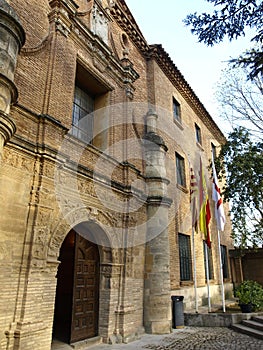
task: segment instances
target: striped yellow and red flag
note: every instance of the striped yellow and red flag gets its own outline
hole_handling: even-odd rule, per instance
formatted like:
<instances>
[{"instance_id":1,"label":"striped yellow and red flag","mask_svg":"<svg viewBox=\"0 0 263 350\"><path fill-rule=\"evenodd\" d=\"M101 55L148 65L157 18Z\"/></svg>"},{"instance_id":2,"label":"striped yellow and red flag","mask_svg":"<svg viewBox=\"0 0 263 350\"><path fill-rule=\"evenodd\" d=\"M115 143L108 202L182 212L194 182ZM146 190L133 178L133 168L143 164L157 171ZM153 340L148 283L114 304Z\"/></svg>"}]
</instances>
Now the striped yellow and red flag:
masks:
<instances>
[{"instance_id":1,"label":"striped yellow and red flag","mask_svg":"<svg viewBox=\"0 0 263 350\"><path fill-rule=\"evenodd\" d=\"M209 248L211 248L211 242L210 237L209 224L211 219L211 215L209 201L206 183L201 157L200 158L200 170L199 191L199 196L200 202L199 200L200 205L199 222L200 231L204 234L205 240L206 243Z\"/></svg>"}]
</instances>

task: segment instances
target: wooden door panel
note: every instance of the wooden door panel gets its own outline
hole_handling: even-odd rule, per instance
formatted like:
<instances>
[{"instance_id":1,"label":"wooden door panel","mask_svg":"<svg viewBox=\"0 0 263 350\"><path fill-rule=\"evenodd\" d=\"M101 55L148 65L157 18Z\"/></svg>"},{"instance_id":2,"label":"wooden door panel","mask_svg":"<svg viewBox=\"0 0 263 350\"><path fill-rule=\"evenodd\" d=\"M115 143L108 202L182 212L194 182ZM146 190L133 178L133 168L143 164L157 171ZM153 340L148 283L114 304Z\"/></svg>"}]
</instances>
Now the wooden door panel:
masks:
<instances>
[{"instance_id":1,"label":"wooden door panel","mask_svg":"<svg viewBox=\"0 0 263 350\"><path fill-rule=\"evenodd\" d=\"M98 329L98 321L99 277L99 256L98 249L96 245L86 240L77 234L76 235L75 258L75 272L74 276L73 299L72 321L71 334L71 342L75 342L84 339L96 336Z\"/></svg>"}]
</instances>

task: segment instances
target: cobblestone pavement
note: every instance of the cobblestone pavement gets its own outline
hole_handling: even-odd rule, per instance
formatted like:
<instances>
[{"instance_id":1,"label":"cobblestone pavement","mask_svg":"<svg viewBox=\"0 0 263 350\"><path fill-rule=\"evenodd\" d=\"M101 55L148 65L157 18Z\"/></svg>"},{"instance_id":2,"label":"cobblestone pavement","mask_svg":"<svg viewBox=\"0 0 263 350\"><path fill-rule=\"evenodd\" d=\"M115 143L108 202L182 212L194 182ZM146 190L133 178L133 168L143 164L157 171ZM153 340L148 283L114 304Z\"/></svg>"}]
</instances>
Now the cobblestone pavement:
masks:
<instances>
[{"instance_id":1,"label":"cobblestone pavement","mask_svg":"<svg viewBox=\"0 0 263 350\"><path fill-rule=\"evenodd\" d=\"M182 329L176 329L172 334L160 336L161 335L144 335L141 339L128 344L117 344L113 345L99 344L95 346L89 347L89 350L148 350L197 350L197 349L201 350L205 349L214 350L263 350L263 341L250 336L245 335L235 332L230 329L223 327L186 327Z\"/></svg>"}]
</instances>

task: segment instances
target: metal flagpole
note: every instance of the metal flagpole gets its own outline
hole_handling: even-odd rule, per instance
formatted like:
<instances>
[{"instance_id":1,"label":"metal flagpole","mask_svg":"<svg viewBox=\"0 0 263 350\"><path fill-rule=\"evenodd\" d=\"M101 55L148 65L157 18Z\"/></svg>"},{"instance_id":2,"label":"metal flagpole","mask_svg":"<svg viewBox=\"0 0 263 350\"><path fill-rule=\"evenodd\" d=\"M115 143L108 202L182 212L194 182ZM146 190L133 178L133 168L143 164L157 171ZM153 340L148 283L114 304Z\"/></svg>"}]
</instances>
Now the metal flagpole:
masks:
<instances>
[{"instance_id":1,"label":"metal flagpole","mask_svg":"<svg viewBox=\"0 0 263 350\"><path fill-rule=\"evenodd\" d=\"M226 312L225 301L224 285L223 276L223 267L222 263L221 248L220 234L219 230L217 230L218 236L218 241L219 255L220 273L221 288L222 300L222 306L224 314Z\"/></svg>"},{"instance_id":2,"label":"metal flagpole","mask_svg":"<svg viewBox=\"0 0 263 350\"><path fill-rule=\"evenodd\" d=\"M195 301L195 312L198 313L198 302L197 289L197 285L196 268L196 259L195 248L194 233L195 231L193 225L192 227L192 239L193 255L193 259L194 275L194 285Z\"/></svg>"},{"instance_id":3,"label":"metal flagpole","mask_svg":"<svg viewBox=\"0 0 263 350\"><path fill-rule=\"evenodd\" d=\"M222 201L219 186L218 188L217 177L214 162L214 156L212 151L212 157L213 179L213 192L212 196L214 201L215 201L215 215L217 227L218 243L219 256L220 274L221 291L222 299L222 307L224 314L226 310L225 303L224 283L223 278L223 269L221 251L221 244L220 231L219 229L223 230L224 228L224 221L223 223L223 227L220 222L220 218L223 219L224 213L222 207L223 209L223 203ZM219 216L219 210L220 206L222 206L221 209L221 213L220 211L221 217L220 217Z\"/></svg>"},{"instance_id":4,"label":"metal flagpole","mask_svg":"<svg viewBox=\"0 0 263 350\"><path fill-rule=\"evenodd\" d=\"M209 277L209 273L208 256L208 248L206 242L205 245L205 249L206 265L206 275L207 285L208 301L208 312L211 312L211 307L210 292Z\"/></svg>"},{"instance_id":5,"label":"metal flagpole","mask_svg":"<svg viewBox=\"0 0 263 350\"><path fill-rule=\"evenodd\" d=\"M195 304L195 312L198 313L198 306L197 285L196 264L195 240L194 238L195 230L195 226L197 226L197 218L196 197L196 192L198 193L197 183L196 180L193 168L192 167L189 159L189 155L188 154L188 158L190 173L190 207L192 219L192 240L193 258L194 278L194 284Z\"/></svg>"}]
</instances>

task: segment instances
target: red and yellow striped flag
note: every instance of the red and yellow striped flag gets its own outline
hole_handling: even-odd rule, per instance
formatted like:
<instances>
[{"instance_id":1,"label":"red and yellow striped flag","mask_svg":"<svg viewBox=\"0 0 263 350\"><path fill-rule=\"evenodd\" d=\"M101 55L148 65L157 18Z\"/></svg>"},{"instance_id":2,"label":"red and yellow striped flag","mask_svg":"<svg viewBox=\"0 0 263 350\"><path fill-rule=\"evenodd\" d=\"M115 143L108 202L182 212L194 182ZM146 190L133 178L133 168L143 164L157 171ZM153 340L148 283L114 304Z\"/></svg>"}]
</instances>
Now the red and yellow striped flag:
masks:
<instances>
[{"instance_id":1,"label":"red and yellow striped flag","mask_svg":"<svg viewBox=\"0 0 263 350\"><path fill-rule=\"evenodd\" d=\"M211 219L211 215L209 201L207 189L206 182L203 169L201 157L200 158L200 175L199 186L200 206L199 223L200 231L204 234L205 240L206 243L209 248L211 248L211 242L210 237L209 224Z\"/></svg>"}]
</instances>

